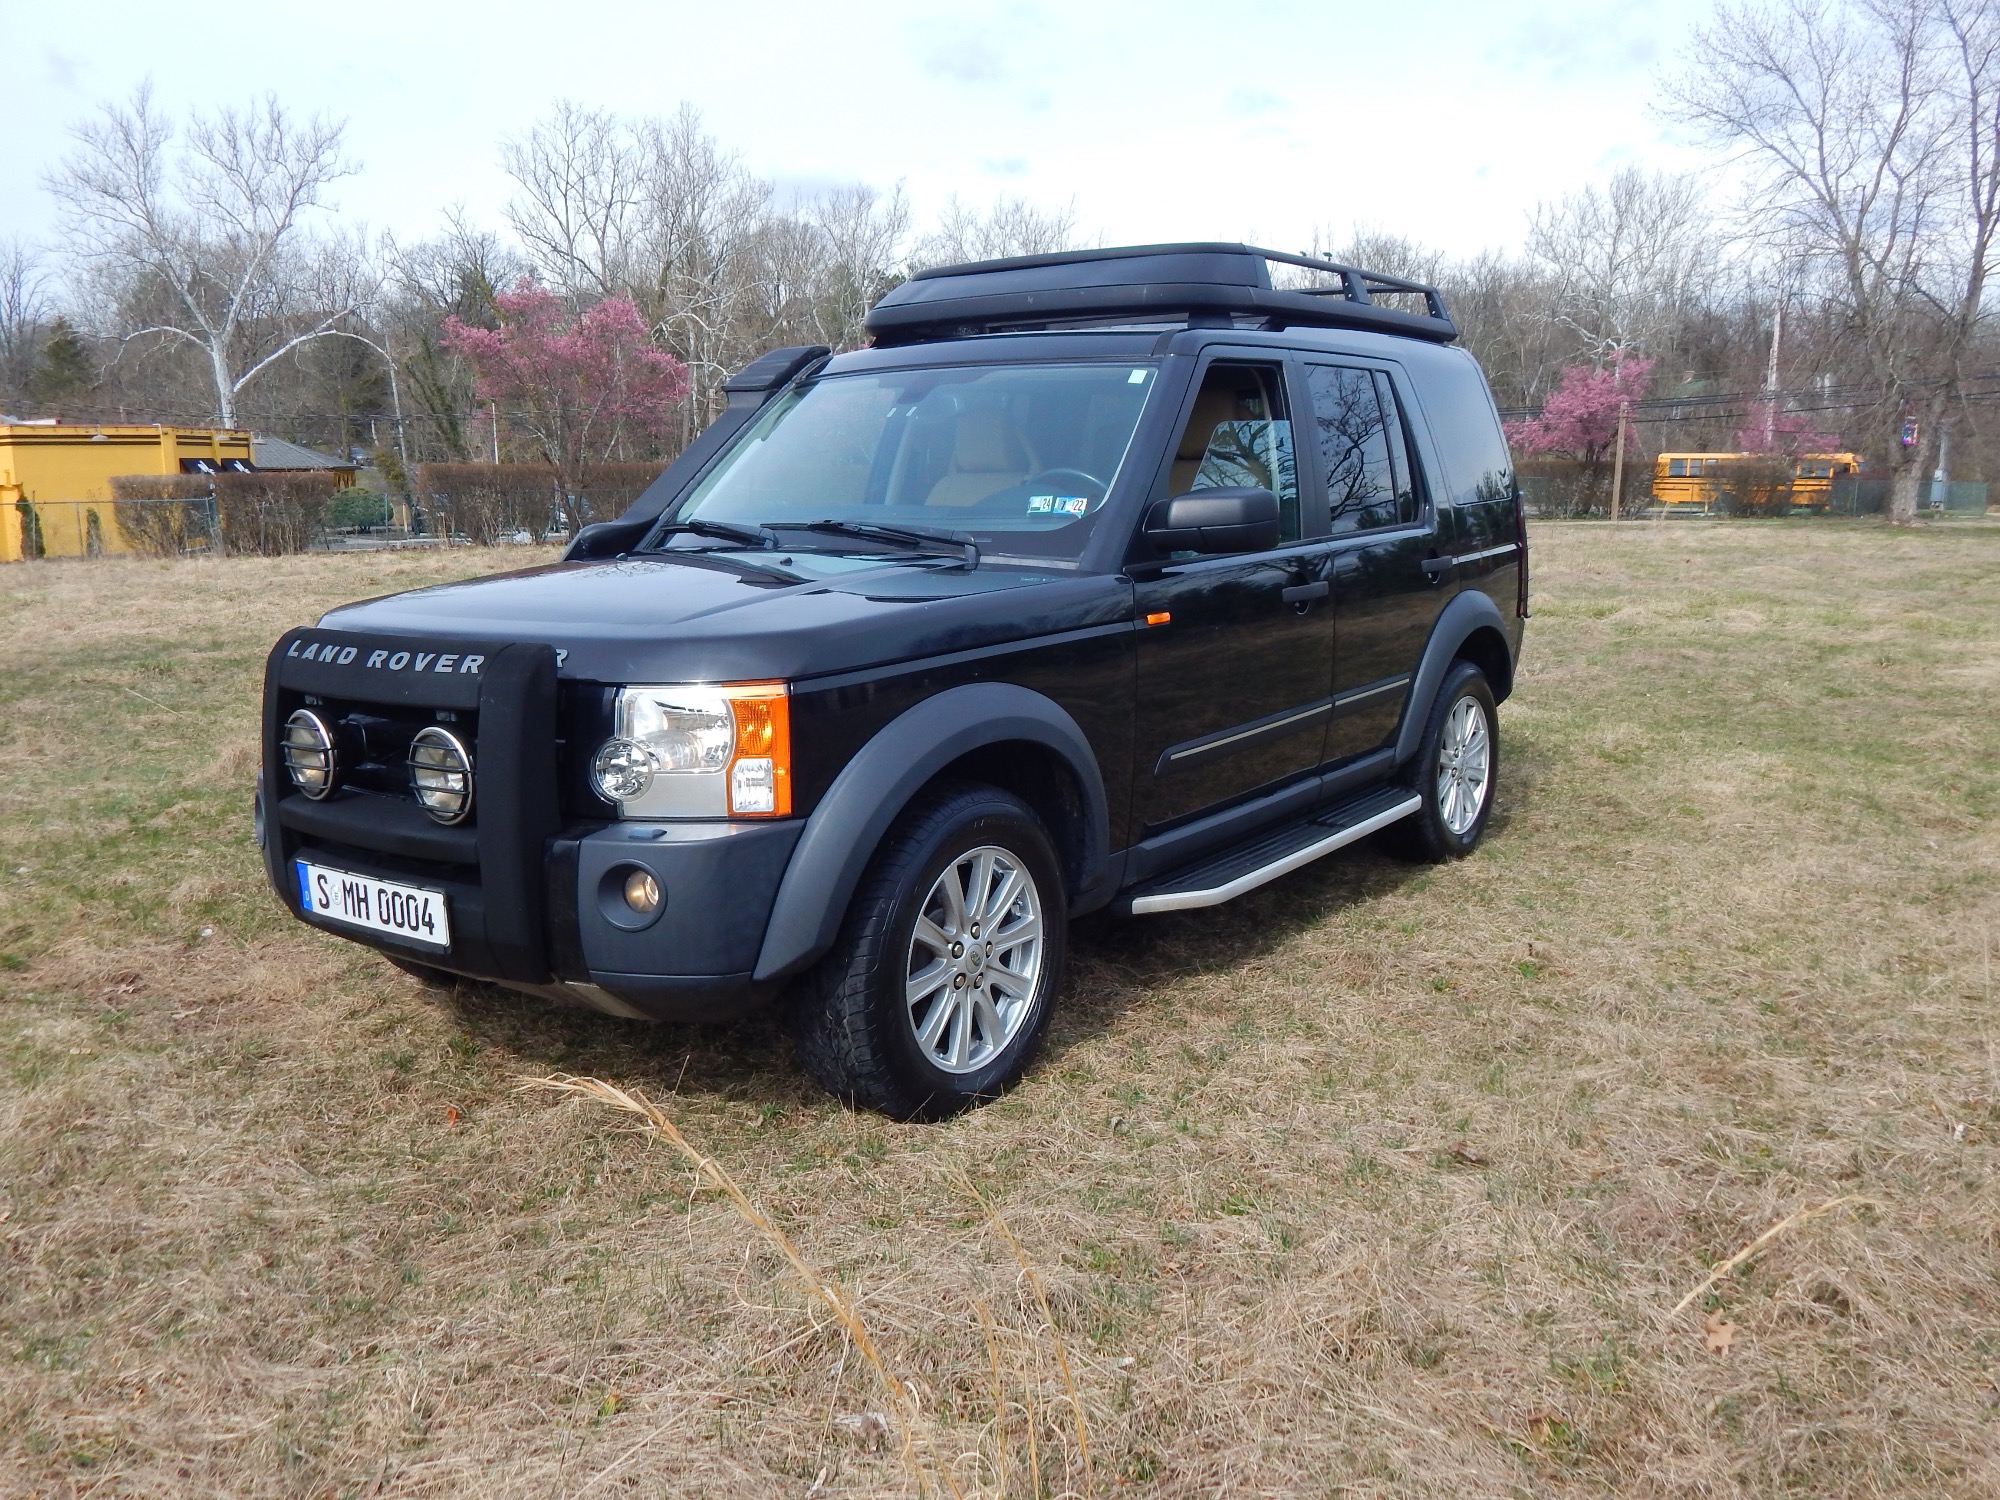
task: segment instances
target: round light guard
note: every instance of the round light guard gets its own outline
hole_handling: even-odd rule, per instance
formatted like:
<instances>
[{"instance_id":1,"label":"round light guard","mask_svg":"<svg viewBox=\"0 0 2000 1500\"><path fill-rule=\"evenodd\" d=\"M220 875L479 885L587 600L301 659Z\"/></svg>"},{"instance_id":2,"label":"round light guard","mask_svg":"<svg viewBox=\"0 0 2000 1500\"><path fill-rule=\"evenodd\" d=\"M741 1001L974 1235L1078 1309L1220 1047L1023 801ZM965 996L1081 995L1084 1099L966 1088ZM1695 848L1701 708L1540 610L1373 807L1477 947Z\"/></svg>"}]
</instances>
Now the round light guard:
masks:
<instances>
[{"instance_id":1,"label":"round light guard","mask_svg":"<svg viewBox=\"0 0 2000 1500\"><path fill-rule=\"evenodd\" d=\"M615 804L633 800L643 795L652 783L657 766L657 759L649 747L631 738L620 737L609 740L601 747L593 761L592 772L593 787L604 800Z\"/></svg>"},{"instance_id":2,"label":"round light guard","mask_svg":"<svg viewBox=\"0 0 2000 1500\"><path fill-rule=\"evenodd\" d=\"M280 742L281 754L292 782L308 799L323 800L336 789L340 769L332 730L318 715L307 709L298 709L287 719Z\"/></svg>"},{"instance_id":3,"label":"round light guard","mask_svg":"<svg viewBox=\"0 0 2000 1500\"><path fill-rule=\"evenodd\" d=\"M459 823L470 813L473 798L472 759L462 742L450 732L432 724L417 732L411 743L408 762L416 799L434 819L445 824Z\"/></svg>"}]
</instances>

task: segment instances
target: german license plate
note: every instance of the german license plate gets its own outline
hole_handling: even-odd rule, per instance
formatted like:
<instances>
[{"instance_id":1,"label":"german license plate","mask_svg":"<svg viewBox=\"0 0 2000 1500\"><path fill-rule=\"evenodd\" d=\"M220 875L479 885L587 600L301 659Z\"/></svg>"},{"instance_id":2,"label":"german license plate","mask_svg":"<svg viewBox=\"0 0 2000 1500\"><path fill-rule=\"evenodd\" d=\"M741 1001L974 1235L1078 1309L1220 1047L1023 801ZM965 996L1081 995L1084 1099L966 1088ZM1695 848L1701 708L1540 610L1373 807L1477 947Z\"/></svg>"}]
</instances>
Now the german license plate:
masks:
<instances>
[{"instance_id":1,"label":"german license plate","mask_svg":"<svg viewBox=\"0 0 2000 1500\"><path fill-rule=\"evenodd\" d=\"M446 898L442 892L384 881L299 860L296 867L302 904L308 916L381 933L410 942L441 948L449 948L450 938Z\"/></svg>"}]
</instances>

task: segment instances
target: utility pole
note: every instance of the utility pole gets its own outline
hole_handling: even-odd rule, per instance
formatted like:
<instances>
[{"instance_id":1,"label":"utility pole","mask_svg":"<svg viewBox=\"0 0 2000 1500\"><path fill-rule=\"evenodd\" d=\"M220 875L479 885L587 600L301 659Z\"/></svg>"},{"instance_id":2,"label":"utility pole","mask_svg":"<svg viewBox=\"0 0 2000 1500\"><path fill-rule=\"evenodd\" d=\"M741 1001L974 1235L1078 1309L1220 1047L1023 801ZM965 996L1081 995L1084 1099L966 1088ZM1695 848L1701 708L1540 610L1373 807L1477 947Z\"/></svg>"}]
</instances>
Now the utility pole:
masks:
<instances>
[{"instance_id":1,"label":"utility pole","mask_svg":"<svg viewBox=\"0 0 2000 1500\"><path fill-rule=\"evenodd\" d=\"M1774 447L1775 422L1778 382L1778 365L1782 331L1783 302L1781 293L1775 307L1765 389L1765 446L1767 452Z\"/></svg>"},{"instance_id":2,"label":"utility pole","mask_svg":"<svg viewBox=\"0 0 2000 1500\"><path fill-rule=\"evenodd\" d=\"M500 462L500 450L498 434L497 400L489 403L491 416L492 430L492 462L496 467Z\"/></svg>"},{"instance_id":3,"label":"utility pole","mask_svg":"<svg viewBox=\"0 0 2000 1500\"><path fill-rule=\"evenodd\" d=\"M1630 404L1629 400L1621 400L1615 448L1614 465L1609 515L1612 522L1617 522L1620 517L1620 496L1622 485L1627 424Z\"/></svg>"}]
</instances>

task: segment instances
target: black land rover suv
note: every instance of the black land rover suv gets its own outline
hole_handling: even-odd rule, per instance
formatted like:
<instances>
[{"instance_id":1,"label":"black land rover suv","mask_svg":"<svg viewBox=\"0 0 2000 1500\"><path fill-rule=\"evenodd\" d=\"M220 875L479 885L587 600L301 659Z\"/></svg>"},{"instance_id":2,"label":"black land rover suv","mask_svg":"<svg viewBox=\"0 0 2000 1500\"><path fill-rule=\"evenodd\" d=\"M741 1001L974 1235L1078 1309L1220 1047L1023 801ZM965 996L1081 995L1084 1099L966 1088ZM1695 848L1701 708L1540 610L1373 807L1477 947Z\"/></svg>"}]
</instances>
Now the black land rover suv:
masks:
<instances>
[{"instance_id":1,"label":"black land rover suv","mask_svg":"<svg viewBox=\"0 0 2000 1500\"><path fill-rule=\"evenodd\" d=\"M280 639L267 664L258 827L273 887L293 913L434 977L462 974L636 1018L720 1018L785 992L805 1064L838 1095L903 1118L942 1116L1009 1086L1035 1053L1062 981L1067 918L1106 906L1138 915L1218 904L1378 830L1429 860L1466 854L1484 831L1497 773L1496 704L1510 693L1527 603L1525 532L1511 465L1488 390L1435 289L1334 264L1228 244L1188 244L1033 257L929 271L893 290L869 314L870 348L773 350L728 382L728 409L620 519L583 528L558 564L346 606Z\"/></svg>"}]
</instances>

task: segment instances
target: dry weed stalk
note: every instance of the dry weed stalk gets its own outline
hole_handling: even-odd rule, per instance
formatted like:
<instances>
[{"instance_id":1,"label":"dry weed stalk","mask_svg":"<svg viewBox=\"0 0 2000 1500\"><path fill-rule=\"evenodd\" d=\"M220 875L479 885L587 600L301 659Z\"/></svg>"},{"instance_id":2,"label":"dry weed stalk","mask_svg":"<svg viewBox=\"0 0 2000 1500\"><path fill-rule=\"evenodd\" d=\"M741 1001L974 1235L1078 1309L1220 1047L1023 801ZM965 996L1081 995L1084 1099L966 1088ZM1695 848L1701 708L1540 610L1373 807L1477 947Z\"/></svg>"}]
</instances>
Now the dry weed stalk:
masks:
<instances>
[{"instance_id":1,"label":"dry weed stalk","mask_svg":"<svg viewBox=\"0 0 2000 1500\"><path fill-rule=\"evenodd\" d=\"M1054 1318L1041 1281L1017 1240L996 1210L991 1206L968 1177L961 1170L958 1174L962 1186L987 1216L988 1223L1010 1251L1031 1289L1047 1326L1076 1426L1084 1477L1084 1496L1092 1492L1092 1472L1087 1424L1082 1401L1073 1377L1065 1346Z\"/></svg>"},{"instance_id":2,"label":"dry weed stalk","mask_svg":"<svg viewBox=\"0 0 2000 1500\"><path fill-rule=\"evenodd\" d=\"M1805 1222L1851 1204L1871 1204L1875 1201L1858 1195L1845 1195L1813 1207L1800 1210L1776 1222L1735 1253L1713 1268L1704 1280L1683 1297L1668 1314L1669 1322L1673 1319L1782 1233Z\"/></svg>"},{"instance_id":3,"label":"dry weed stalk","mask_svg":"<svg viewBox=\"0 0 2000 1500\"><path fill-rule=\"evenodd\" d=\"M1004 1496L1007 1488L1006 1442L1007 1406L999 1352L998 1331L989 1309L983 1299L975 1299L975 1309L982 1327L991 1365L995 1419L995 1448L996 1494ZM1032 1493L1039 1493L1039 1465L1032 1425L1030 1421L1028 1433L1030 1456Z\"/></svg>"},{"instance_id":4,"label":"dry weed stalk","mask_svg":"<svg viewBox=\"0 0 2000 1500\"><path fill-rule=\"evenodd\" d=\"M933 1492L933 1477L916 1452L915 1431L921 1416L908 1386L893 1377L850 1296L802 1255L784 1230L759 1209L721 1165L694 1146L661 1108L639 1093L622 1089L598 1079L565 1075L522 1080L521 1091L545 1091L590 1099L641 1119L645 1127L689 1161L724 1197L761 1238L778 1250L819 1301L826 1306L873 1371L896 1414L901 1437L901 1457L921 1495ZM940 1464L936 1473L953 1495L963 1500L963 1493L948 1470Z\"/></svg>"}]
</instances>

